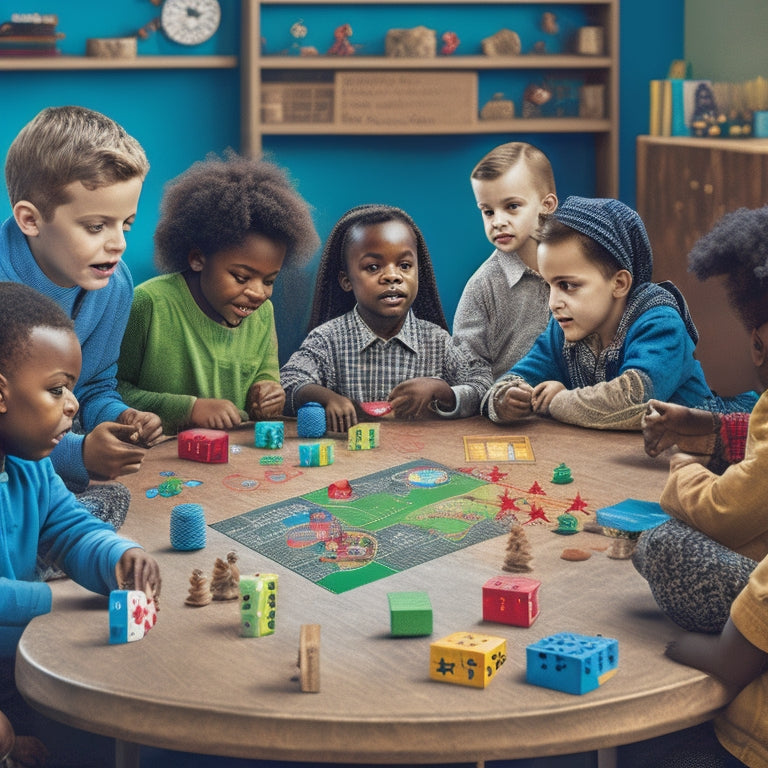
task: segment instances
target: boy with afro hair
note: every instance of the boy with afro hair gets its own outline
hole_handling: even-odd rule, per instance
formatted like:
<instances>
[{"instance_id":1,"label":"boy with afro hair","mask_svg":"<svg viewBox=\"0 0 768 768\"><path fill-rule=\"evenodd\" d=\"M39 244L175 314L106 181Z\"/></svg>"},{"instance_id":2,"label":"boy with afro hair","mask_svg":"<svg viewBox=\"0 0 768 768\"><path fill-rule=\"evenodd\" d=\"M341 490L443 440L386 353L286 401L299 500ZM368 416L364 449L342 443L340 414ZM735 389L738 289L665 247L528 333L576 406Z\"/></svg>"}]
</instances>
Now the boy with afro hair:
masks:
<instances>
[{"instance_id":1,"label":"boy with afro hair","mask_svg":"<svg viewBox=\"0 0 768 768\"><path fill-rule=\"evenodd\" d=\"M245 420L280 416L286 397L280 385L277 339L271 295L275 281L284 263L298 264L311 257L320 245L309 208L280 168L270 162L242 157L230 152L223 160L213 156L196 163L166 186L155 236L155 266L162 274L137 286L118 364L118 389L127 403L159 414L166 435L191 426L229 430Z\"/></svg>"}]
</instances>

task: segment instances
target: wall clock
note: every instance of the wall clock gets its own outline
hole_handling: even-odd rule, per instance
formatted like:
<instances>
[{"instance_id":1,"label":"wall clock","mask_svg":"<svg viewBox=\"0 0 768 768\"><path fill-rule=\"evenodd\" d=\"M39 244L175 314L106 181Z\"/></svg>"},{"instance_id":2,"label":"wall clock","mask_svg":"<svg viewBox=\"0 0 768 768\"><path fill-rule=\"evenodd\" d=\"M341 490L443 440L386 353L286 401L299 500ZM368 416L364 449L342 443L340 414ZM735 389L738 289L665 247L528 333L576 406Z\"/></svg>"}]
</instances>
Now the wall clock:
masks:
<instances>
[{"instance_id":1,"label":"wall clock","mask_svg":"<svg viewBox=\"0 0 768 768\"><path fill-rule=\"evenodd\" d=\"M218 28L221 16L221 9L218 0L165 0L162 7L160 19L160 25L165 34L174 42L185 45L197 45L211 38Z\"/></svg>"}]
</instances>

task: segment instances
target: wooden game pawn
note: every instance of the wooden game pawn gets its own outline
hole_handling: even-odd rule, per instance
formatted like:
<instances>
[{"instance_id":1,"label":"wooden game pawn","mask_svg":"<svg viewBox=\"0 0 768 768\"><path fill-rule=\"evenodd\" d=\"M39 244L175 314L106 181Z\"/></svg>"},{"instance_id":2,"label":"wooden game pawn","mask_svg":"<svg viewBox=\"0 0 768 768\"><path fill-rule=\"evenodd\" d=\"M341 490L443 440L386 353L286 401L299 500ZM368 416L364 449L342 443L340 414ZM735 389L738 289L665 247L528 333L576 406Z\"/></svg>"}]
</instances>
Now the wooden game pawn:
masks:
<instances>
[{"instance_id":1,"label":"wooden game pawn","mask_svg":"<svg viewBox=\"0 0 768 768\"><path fill-rule=\"evenodd\" d=\"M198 569L194 569L189 579L190 585L188 596L184 604L195 607L201 607L209 604L212 599L212 594L202 570Z\"/></svg>"},{"instance_id":2,"label":"wooden game pawn","mask_svg":"<svg viewBox=\"0 0 768 768\"><path fill-rule=\"evenodd\" d=\"M226 561L218 557L215 561L211 583L211 591L213 600L225 601L239 599L239 570L235 564L237 560L237 555L233 552L228 553Z\"/></svg>"}]
</instances>

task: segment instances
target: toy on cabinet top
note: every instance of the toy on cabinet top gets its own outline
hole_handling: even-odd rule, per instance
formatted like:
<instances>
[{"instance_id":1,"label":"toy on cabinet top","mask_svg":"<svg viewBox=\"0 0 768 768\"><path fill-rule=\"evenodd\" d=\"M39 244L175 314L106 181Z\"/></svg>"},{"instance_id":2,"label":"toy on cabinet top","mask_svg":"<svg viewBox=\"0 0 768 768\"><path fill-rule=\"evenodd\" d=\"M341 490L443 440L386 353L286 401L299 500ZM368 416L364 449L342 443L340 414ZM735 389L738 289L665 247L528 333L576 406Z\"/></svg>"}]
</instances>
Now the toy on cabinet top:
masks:
<instances>
[{"instance_id":1,"label":"toy on cabinet top","mask_svg":"<svg viewBox=\"0 0 768 768\"><path fill-rule=\"evenodd\" d=\"M327 55L340 56L354 55L357 46L349 42L349 38L352 36L353 32L351 25L347 23L337 26L334 32L334 44L327 50Z\"/></svg>"},{"instance_id":2,"label":"toy on cabinet top","mask_svg":"<svg viewBox=\"0 0 768 768\"><path fill-rule=\"evenodd\" d=\"M460 44L460 40L457 34L452 31L447 31L442 34L441 40L443 44L440 52L443 55L452 55L456 51Z\"/></svg>"},{"instance_id":3,"label":"toy on cabinet top","mask_svg":"<svg viewBox=\"0 0 768 768\"><path fill-rule=\"evenodd\" d=\"M389 57L430 58L436 56L437 42L435 30L422 26L418 26L411 29L391 29L387 32L385 42L385 55ZM458 38L455 39L458 45Z\"/></svg>"}]
</instances>

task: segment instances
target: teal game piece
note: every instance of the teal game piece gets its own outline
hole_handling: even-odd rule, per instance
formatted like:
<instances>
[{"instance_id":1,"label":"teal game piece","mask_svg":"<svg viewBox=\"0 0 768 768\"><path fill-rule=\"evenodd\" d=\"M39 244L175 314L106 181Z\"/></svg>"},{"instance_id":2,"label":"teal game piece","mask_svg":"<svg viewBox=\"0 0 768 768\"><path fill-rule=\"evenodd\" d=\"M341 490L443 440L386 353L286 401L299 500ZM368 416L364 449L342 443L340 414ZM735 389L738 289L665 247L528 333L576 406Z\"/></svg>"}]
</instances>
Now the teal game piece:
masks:
<instances>
[{"instance_id":1,"label":"teal game piece","mask_svg":"<svg viewBox=\"0 0 768 768\"><path fill-rule=\"evenodd\" d=\"M573 480L570 468L565 464L561 462L554 470L551 482L557 484L567 484L572 482Z\"/></svg>"},{"instance_id":2,"label":"teal game piece","mask_svg":"<svg viewBox=\"0 0 768 768\"><path fill-rule=\"evenodd\" d=\"M420 636L431 635L433 630L433 618L431 602L427 593L422 591L412 591L408 592L388 592L388 598L390 613L391 636Z\"/></svg>"},{"instance_id":3,"label":"teal game piece","mask_svg":"<svg viewBox=\"0 0 768 768\"><path fill-rule=\"evenodd\" d=\"M282 448L284 439L284 423L281 421L257 421L254 427L254 447L272 450Z\"/></svg>"}]
</instances>

